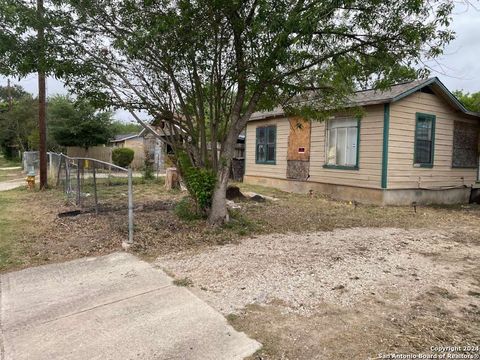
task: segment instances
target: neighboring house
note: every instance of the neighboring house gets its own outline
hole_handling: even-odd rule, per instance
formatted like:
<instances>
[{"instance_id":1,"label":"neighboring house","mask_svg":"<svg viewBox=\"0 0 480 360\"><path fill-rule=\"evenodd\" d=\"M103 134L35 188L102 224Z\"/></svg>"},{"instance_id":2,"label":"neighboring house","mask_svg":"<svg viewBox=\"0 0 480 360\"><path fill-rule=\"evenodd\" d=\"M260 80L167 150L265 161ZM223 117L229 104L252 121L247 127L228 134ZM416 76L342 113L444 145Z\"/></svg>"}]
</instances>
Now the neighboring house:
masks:
<instances>
[{"instance_id":1,"label":"neighboring house","mask_svg":"<svg viewBox=\"0 0 480 360\"><path fill-rule=\"evenodd\" d=\"M112 150L115 148L129 148L134 150L134 158L130 166L133 170L138 171L144 169L146 156L152 164L154 172L162 173L165 171L164 162L164 154L166 151L166 146L162 141L155 138L147 131L143 130L137 134L128 134L116 135L109 143L110 146L94 146L87 149L79 147L67 147L67 155L71 157L86 157L112 163Z\"/></svg>"},{"instance_id":2,"label":"neighboring house","mask_svg":"<svg viewBox=\"0 0 480 360\"><path fill-rule=\"evenodd\" d=\"M314 191L329 194L334 198L386 205L409 205L413 203L468 203L472 187L477 187L480 114L468 111L436 77L392 86L388 91L369 90L357 92L352 98L351 107L361 107L364 114L360 117L339 113L323 122L310 122L297 118L288 118L280 107L268 112L255 112L248 123L246 133L246 166L244 179L246 183L270 186L293 192L305 192Z\"/></svg>"},{"instance_id":3,"label":"neighboring house","mask_svg":"<svg viewBox=\"0 0 480 360\"><path fill-rule=\"evenodd\" d=\"M156 137L150 132L144 129L138 134L144 139L144 145L146 150L145 154L153 165L153 170L159 173L164 173L166 168L165 159L168 151L166 143L160 139ZM157 132L159 131L154 128Z\"/></svg>"},{"instance_id":4,"label":"neighboring house","mask_svg":"<svg viewBox=\"0 0 480 360\"><path fill-rule=\"evenodd\" d=\"M145 159L145 155L144 138L139 134L120 134L122 135L117 135L110 141L110 145L114 148L121 148L125 147L134 150L134 158L130 166L134 169L141 169L144 165Z\"/></svg>"}]
</instances>

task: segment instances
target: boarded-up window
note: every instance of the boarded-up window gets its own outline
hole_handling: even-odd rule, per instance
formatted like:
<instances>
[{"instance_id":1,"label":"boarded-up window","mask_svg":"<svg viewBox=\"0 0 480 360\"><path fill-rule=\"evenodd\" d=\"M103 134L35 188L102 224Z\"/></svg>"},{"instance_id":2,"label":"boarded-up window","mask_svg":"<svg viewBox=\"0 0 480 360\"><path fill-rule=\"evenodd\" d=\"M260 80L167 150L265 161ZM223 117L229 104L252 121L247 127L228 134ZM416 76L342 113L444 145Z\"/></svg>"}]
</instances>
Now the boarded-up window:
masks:
<instances>
[{"instance_id":1,"label":"boarded-up window","mask_svg":"<svg viewBox=\"0 0 480 360\"><path fill-rule=\"evenodd\" d=\"M453 149L452 164L453 167L462 168L475 168L478 164L478 127L473 124L459 121L455 121L454 124Z\"/></svg>"},{"instance_id":2,"label":"boarded-up window","mask_svg":"<svg viewBox=\"0 0 480 360\"><path fill-rule=\"evenodd\" d=\"M289 179L306 181L309 177L310 159L310 145L311 125L309 121L305 121L299 118L289 118L290 130L288 140L287 165L287 170L286 177Z\"/></svg>"}]
</instances>

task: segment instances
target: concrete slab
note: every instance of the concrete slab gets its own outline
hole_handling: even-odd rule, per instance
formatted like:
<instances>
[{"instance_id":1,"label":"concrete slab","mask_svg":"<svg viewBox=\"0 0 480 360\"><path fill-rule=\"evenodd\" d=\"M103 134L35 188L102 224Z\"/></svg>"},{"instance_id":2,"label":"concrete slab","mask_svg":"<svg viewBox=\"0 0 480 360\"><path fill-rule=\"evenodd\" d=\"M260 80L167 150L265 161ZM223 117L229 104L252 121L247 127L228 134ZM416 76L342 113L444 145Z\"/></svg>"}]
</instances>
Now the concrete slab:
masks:
<instances>
[{"instance_id":1,"label":"concrete slab","mask_svg":"<svg viewBox=\"0 0 480 360\"><path fill-rule=\"evenodd\" d=\"M16 170L20 170L23 168L20 166L15 166L11 167L0 167L0 171L7 171Z\"/></svg>"},{"instance_id":2,"label":"concrete slab","mask_svg":"<svg viewBox=\"0 0 480 360\"><path fill-rule=\"evenodd\" d=\"M2 345L1 349L2 360L105 359L241 359L256 351L261 345L229 326L224 317L185 288L174 286L168 276L161 271L127 253L116 253L103 257L81 259L61 264L54 264L0 275Z\"/></svg>"}]
</instances>

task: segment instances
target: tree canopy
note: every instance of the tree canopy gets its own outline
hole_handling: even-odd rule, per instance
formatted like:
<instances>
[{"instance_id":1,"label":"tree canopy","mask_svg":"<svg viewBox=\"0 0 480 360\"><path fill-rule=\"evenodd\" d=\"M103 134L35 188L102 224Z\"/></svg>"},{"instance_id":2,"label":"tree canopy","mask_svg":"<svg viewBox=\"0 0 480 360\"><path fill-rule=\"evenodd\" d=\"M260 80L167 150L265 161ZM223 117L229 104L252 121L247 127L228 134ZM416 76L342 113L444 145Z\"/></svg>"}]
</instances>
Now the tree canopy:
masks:
<instances>
[{"instance_id":1,"label":"tree canopy","mask_svg":"<svg viewBox=\"0 0 480 360\"><path fill-rule=\"evenodd\" d=\"M266 0L151 0L139 2L124 0L75 1L65 0L48 3L43 21L46 33L48 58L45 63L49 71L62 79L79 94L99 105L127 108L134 116L139 109L147 112L162 126L172 147L187 154L193 167L210 169L218 174L210 214L210 223L222 223L228 216L225 205L225 192L236 139L254 110L265 110L281 104L288 111L306 114L313 119L322 117L325 111L345 107L352 91L368 87L385 88L394 82L409 80L427 74L423 61L441 54L443 48L454 36L448 29L453 3L448 1L406 0L343 0L339 1L287 0L270 1ZM0 63L5 63L4 72L25 73L35 67L28 29L40 26L28 1L18 0L5 9L5 2L0 2L0 26L5 29L0 47ZM307 101L298 97L308 93ZM222 146L217 152L217 140Z\"/></svg>"},{"instance_id":2,"label":"tree canopy","mask_svg":"<svg viewBox=\"0 0 480 360\"><path fill-rule=\"evenodd\" d=\"M91 104L84 100L73 101L68 96L57 96L48 100L48 112L49 128L55 141L62 146L77 146L85 148L98 145L106 144L112 137L112 120L110 112L98 112Z\"/></svg>"},{"instance_id":3,"label":"tree canopy","mask_svg":"<svg viewBox=\"0 0 480 360\"><path fill-rule=\"evenodd\" d=\"M461 91L463 90L458 90L453 92L455 96L459 99L468 110L480 113L480 92L473 93L465 92Z\"/></svg>"},{"instance_id":4,"label":"tree canopy","mask_svg":"<svg viewBox=\"0 0 480 360\"><path fill-rule=\"evenodd\" d=\"M112 135L129 134L139 133L143 128L140 124L136 123L128 122L123 122L119 120L116 120L112 122L112 128L111 126Z\"/></svg>"},{"instance_id":5,"label":"tree canopy","mask_svg":"<svg viewBox=\"0 0 480 360\"><path fill-rule=\"evenodd\" d=\"M76 146L87 147L106 143L117 131L124 130L123 124L116 124L111 122L111 112L100 112L86 101L75 101L67 96L55 96L48 99L47 113L48 125L47 150L52 151L62 151L64 146ZM10 88L0 87L0 104L6 104L0 114L0 147L6 157L12 157L15 149L19 151L39 150L38 121L38 100L17 85ZM13 99L11 109L8 105L9 95Z\"/></svg>"},{"instance_id":6,"label":"tree canopy","mask_svg":"<svg viewBox=\"0 0 480 360\"><path fill-rule=\"evenodd\" d=\"M38 108L37 102L30 94L26 92L20 87L12 87L11 91L5 87L0 87L0 123L0 147L4 155L8 158L16 157L19 150L21 152L33 149L36 145L32 143L32 134L38 131L38 126L37 122L38 116L37 112ZM9 102L9 93L12 97L11 108Z\"/></svg>"}]
</instances>

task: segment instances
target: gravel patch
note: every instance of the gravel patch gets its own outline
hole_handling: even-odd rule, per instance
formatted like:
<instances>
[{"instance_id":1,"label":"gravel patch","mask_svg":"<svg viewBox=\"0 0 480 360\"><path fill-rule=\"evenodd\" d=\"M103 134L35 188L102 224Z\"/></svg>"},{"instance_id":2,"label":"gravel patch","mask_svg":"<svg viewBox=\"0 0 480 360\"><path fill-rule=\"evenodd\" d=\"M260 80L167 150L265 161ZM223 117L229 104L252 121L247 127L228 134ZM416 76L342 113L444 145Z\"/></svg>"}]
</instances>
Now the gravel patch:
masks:
<instances>
[{"instance_id":1,"label":"gravel patch","mask_svg":"<svg viewBox=\"0 0 480 360\"><path fill-rule=\"evenodd\" d=\"M447 232L423 229L409 230L390 228L353 228L305 234L275 234L246 239L240 243L210 248L201 253L185 252L168 255L157 259L157 265L178 277L192 279L194 292L224 314L237 313L248 304L260 304L279 303L285 306L286 311L300 312L307 315L322 303L330 303L350 307L372 297L378 300L400 305L409 303L434 285L452 296L465 285L458 283L472 281L468 278L456 279L455 272L460 270L454 264L473 262L479 254L475 255L464 246L453 241ZM444 262L438 260L446 253L450 254Z\"/></svg>"}]
</instances>

